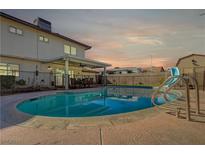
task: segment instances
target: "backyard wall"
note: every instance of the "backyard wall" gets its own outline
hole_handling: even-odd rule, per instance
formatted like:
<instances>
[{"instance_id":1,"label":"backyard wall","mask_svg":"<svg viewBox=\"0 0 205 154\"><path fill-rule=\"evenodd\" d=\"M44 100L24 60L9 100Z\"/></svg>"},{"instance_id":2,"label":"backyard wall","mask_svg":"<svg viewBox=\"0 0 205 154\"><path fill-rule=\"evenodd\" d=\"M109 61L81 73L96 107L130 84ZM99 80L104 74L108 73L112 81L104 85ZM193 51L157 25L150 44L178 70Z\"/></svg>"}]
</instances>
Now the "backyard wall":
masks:
<instances>
[{"instance_id":1,"label":"backyard wall","mask_svg":"<svg viewBox=\"0 0 205 154\"><path fill-rule=\"evenodd\" d=\"M150 85L157 86L161 84L165 79L167 76L167 72L163 72L159 73L144 73L122 74L112 75L108 75L107 78L109 84L122 85Z\"/></svg>"}]
</instances>

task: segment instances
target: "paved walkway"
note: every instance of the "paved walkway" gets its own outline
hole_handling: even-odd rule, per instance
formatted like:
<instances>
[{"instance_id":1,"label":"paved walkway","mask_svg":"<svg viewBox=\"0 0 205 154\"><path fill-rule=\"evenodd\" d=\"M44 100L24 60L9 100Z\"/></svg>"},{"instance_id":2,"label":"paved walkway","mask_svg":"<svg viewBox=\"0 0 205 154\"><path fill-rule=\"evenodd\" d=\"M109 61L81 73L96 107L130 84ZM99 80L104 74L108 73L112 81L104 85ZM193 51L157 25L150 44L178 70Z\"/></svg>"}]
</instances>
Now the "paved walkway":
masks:
<instances>
[{"instance_id":1,"label":"paved walkway","mask_svg":"<svg viewBox=\"0 0 205 154\"><path fill-rule=\"evenodd\" d=\"M58 118L30 117L16 111L14 106L21 101L28 98L44 95L55 93L57 91L52 91L48 92L40 92L14 95L1 97L1 121L0 138L1 144L205 144L205 92L200 92L201 100L201 108L202 114L199 116L192 115L192 122L182 118L179 119L172 115L170 115L161 110L155 108L151 108L139 111L119 115L96 118L80 118L76 119L68 118ZM194 106L193 102L191 106Z\"/></svg>"}]
</instances>

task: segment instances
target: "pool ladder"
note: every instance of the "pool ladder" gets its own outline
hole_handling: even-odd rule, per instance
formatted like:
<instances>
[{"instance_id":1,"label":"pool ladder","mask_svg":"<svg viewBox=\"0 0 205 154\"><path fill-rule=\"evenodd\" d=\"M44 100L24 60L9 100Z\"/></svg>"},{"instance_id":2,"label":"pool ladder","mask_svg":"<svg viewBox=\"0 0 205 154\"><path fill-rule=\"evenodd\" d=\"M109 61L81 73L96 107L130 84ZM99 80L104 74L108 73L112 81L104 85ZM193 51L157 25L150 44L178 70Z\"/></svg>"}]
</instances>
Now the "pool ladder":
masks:
<instances>
[{"instance_id":1,"label":"pool ladder","mask_svg":"<svg viewBox=\"0 0 205 154\"><path fill-rule=\"evenodd\" d=\"M175 112L177 117L179 118L179 114L180 114L181 107L178 107L175 109L174 110L164 105L159 106L155 101L157 96L160 94L163 94L164 99L167 100L168 100L167 95L170 90L181 81L182 81L183 84L184 82L185 88L186 105L185 109L186 113L186 118L189 122L191 118L190 101L190 96L189 85L189 81L192 81L192 84L194 84L196 99L196 111L195 111L198 116L200 113L200 105L199 94L199 90L198 83L196 79L192 77L187 75L188 76L183 76L179 75L181 76L171 76L161 84L153 94L151 100L153 105L159 108L160 108L171 111L169 110L171 110ZM165 83L166 83L170 80L175 78L177 78L177 81L172 85L164 91L161 89L164 88Z\"/></svg>"}]
</instances>

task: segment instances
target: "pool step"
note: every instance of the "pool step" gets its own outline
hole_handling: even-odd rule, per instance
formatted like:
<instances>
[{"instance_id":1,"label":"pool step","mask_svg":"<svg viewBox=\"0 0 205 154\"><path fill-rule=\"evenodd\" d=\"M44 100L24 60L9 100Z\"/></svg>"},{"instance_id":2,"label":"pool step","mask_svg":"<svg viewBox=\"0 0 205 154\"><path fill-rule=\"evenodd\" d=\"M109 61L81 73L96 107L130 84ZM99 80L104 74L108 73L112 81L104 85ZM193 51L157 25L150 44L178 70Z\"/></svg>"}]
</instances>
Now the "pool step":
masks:
<instances>
[{"instance_id":1,"label":"pool step","mask_svg":"<svg viewBox=\"0 0 205 154\"><path fill-rule=\"evenodd\" d=\"M98 114L106 111L110 108L106 106L102 106L104 107L101 107L92 111L86 112L88 113L83 114L83 116L87 116L95 114Z\"/></svg>"}]
</instances>

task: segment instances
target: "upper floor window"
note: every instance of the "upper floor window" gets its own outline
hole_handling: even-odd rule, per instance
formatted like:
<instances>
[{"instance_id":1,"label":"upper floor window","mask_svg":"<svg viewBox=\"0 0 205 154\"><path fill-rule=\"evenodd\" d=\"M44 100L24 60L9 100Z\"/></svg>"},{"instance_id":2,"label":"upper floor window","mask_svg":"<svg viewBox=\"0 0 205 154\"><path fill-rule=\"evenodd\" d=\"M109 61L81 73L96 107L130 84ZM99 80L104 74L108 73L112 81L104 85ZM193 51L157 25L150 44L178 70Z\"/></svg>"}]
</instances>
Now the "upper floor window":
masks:
<instances>
[{"instance_id":1,"label":"upper floor window","mask_svg":"<svg viewBox=\"0 0 205 154\"><path fill-rule=\"evenodd\" d=\"M50 40L48 38L44 37L44 42L48 42Z\"/></svg>"},{"instance_id":2,"label":"upper floor window","mask_svg":"<svg viewBox=\"0 0 205 154\"><path fill-rule=\"evenodd\" d=\"M64 45L64 53L69 54L70 54L70 46L66 45Z\"/></svg>"},{"instance_id":3,"label":"upper floor window","mask_svg":"<svg viewBox=\"0 0 205 154\"><path fill-rule=\"evenodd\" d=\"M49 41L49 39L47 37L43 36L39 36L39 39L40 41L48 43Z\"/></svg>"},{"instance_id":4,"label":"upper floor window","mask_svg":"<svg viewBox=\"0 0 205 154\"><path fill-rule=\"evenodd\" d=\"M17 29L16 31L18 35L23 35L23 31L21 29Z\"/></svg>"},{"instance_id":5,"label":"upper floor window","mask_svg":"<svg viewBox=\"0 0 205 154\"><path fill-rule=\"evenodd\" d=\"M44 40L43 36L39 36L39 40L42 41Z\"/></svg>"},{"instance_id":6,"label":"upper floor window","mask_svg":"<svg viewBox=\"0 0 205 154\"><path fill-rule=\"evenodd\" d=\"M19 76L19 65L13 64L4 63L0 63L0 75L6 75Z\"/></svg>"},{"instance_id":7,"label":"upper floor window","mask_svg":"<svg viewBox=\"0 0 205 154\"><path fill-rule=\"evenodd\" d=\"M11 33L16 33L16 28L12 26L11 27L10 25L9 30Z\"/></svg>"},{"instance_id":8,"label":"upper floor window","mask_svg":"<svg viewBox=\"0 0 205 154\"><path fill-rule=\"evenodd\" d=\"M68 45L64 45L64 53L71 55L76 55L76 48Z\"/></svg>"},{"instance_id":9,"label":"upper floor window","mask_svg":"<svg viewBox=\"0 0 205 154\"><path fill-rule=\"evenodd\" d=\"M71 47L71 55L76 55L76 48L75 47Z\"/></svg>"},{"instance_id":10,"label":"upper floor window","mask_svg":"<svg viewBox=\"0 0 205 154\"><path fill-rule=\"evenodd\" d=\"M15 27L13 26L9 26L9 31L12 33L20 35L23 35L23 30Z\"/></svg>"}]
</instances>

